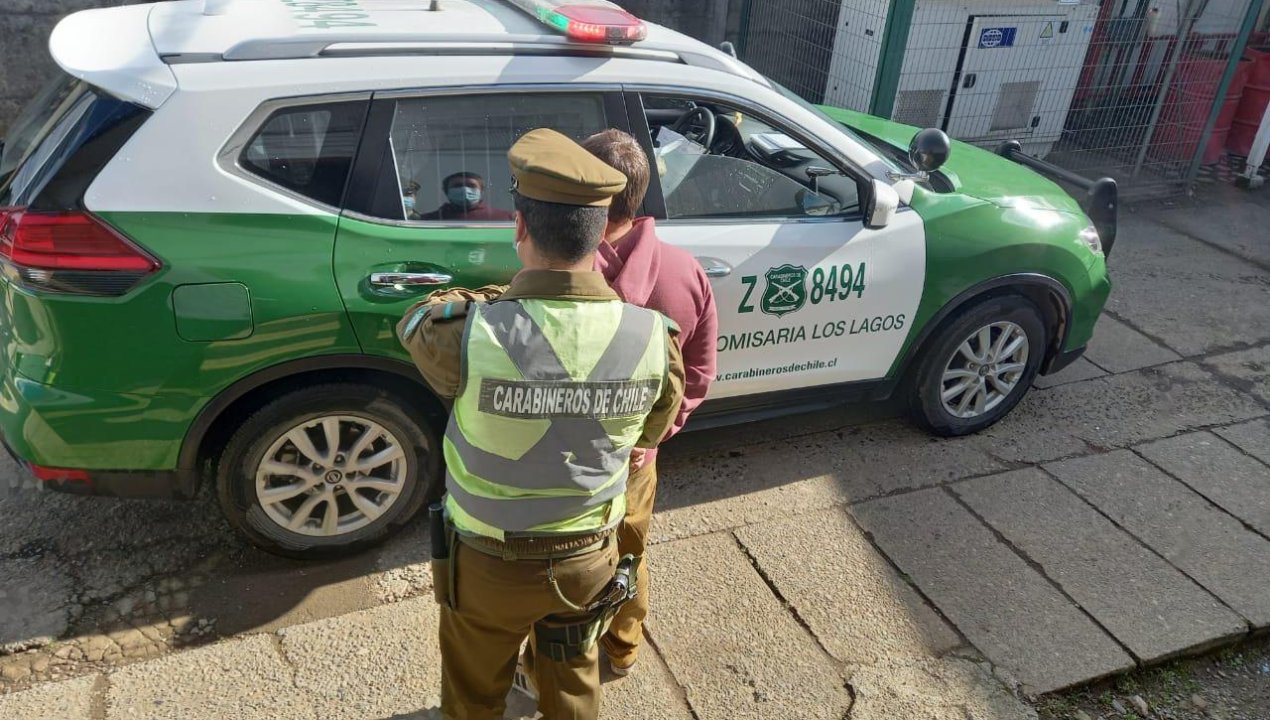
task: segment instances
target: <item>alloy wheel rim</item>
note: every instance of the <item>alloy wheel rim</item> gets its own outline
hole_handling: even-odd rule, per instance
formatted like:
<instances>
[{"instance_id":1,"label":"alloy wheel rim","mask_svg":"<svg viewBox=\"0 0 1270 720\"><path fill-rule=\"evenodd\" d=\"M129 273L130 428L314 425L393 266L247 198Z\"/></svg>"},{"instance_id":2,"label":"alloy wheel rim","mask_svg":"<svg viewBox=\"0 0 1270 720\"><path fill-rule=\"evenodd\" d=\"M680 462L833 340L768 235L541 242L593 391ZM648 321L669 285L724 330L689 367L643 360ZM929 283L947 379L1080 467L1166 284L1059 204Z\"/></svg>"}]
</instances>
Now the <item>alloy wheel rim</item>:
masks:
<instances>
[{"instance_id":1,"label":"alloy wheel rim","mask_svg":"<svg viewBox=\"0 0 1270 720\"><path fill-rule=\"evenodd\" d=\"M381 425L365 418L346 415L329 415L312 419L296 425L276 438L264 455L255 474L256 497L268 517L280 527L294 533L314 537L334 537L354 532L371 524L384 515L401 497L405 488L407 469L406 455L400 440Z\"/></svg>"},{"instance_id":2,"label":"alloy wheel rim","mask_svg":"<svg viewBox=\"0 0 1270 720\"><path fill-rule=\"evenodd\" d=\"M973 332L954 350L945 367L940 388L943 407L951 416L962 419L973 419L993 411L1016 389L1026 370L1030 349L1027 335L1022 327L1012 322L1002 321L986 325Z\"/></svg>"}]
</instances>

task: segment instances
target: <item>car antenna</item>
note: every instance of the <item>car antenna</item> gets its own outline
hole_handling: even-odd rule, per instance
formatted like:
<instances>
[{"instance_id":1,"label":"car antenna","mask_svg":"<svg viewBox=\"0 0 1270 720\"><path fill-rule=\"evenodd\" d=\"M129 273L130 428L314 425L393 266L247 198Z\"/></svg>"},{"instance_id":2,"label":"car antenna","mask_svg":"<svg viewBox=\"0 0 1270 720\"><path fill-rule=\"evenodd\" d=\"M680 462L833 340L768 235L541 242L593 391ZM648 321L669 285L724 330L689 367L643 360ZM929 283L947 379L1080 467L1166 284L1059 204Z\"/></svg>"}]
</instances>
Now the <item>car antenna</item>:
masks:
<instances>
[{"instance_id":1,"label":"car antenna","mask_svg":"<svg viewBox=\"0 0 1270 720\"><path fill-rule=\"evenodd\" d=\"M429 10L433 12L440 11L441 9L440 4L440 0L431 0Z\"/></svg>"}]
</instances>

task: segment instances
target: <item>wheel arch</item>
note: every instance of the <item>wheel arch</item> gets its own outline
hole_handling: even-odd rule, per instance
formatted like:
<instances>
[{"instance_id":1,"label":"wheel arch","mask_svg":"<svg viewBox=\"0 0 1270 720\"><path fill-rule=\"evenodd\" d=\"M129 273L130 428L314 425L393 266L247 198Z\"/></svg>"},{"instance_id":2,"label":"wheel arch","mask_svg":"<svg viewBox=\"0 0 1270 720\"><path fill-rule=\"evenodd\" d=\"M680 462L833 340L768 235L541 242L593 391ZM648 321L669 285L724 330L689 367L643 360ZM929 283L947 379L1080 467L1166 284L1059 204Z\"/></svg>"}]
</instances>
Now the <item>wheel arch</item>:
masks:
<instances>
[{"instance_id":1,"label":"wheel arch","mask_svg":"<svg viewBox=\"0 0 1270 720\"><path fill-rule=\"evenodd\" d=\"M424 415L427 421L439 429L446 415L445 406L432 392L414 367L404 362L376 356L349 354L336 354L311 357L283 363L260 370L234 383L220 393L200 411L184 437L178 459L179 473L196 489L214 468L214 447L223 446L240 421L273 399L288 392L322 383L337 382L369 384L395 391Z\"/></svg>"},{"instance_id":2,"label":"wheel arch","mask_svg":"<svg viewBox=\"0 0 1270 720\"><path fill-rule=\"evenodd\" d=\"M1035 303L1042 313L1049 339L1040 373L1045 374L1064 346L1071 327L1073 306L1071 293L1063 283L1053 277L1039 273L1017 273L992 278L981 282L961 292L937 311L925 325L909 348L894 377L904 378L912 371L922 350L941 328L957 316L960 311L990 298L1013 294L1022 295Z\"/></svg>"}]
</instances>

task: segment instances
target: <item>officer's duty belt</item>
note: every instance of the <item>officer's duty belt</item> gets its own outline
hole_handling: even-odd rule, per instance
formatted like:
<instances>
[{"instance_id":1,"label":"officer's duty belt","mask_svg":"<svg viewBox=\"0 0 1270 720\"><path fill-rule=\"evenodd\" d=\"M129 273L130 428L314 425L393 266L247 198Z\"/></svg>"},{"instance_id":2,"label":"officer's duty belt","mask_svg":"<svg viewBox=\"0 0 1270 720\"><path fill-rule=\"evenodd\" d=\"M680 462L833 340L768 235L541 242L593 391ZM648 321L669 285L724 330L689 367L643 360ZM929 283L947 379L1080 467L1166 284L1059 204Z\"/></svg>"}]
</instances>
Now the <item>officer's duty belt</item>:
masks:
<instances>
[{"instance_id":1,"label":"officer's duty belt","mask_svg":"<svg viewBox=\"0 0 1270 720\"><path fill-rule=\"evenodd\" d=\"M465 545L482 553L509 561L524 560L552 560L578 556L602 549L612 540L615 530L609 529L600 532L580 535L517 537L510 536L502 541L483 536L473 536L458 534L457 539Z\"/></svg>"}]
</instances>

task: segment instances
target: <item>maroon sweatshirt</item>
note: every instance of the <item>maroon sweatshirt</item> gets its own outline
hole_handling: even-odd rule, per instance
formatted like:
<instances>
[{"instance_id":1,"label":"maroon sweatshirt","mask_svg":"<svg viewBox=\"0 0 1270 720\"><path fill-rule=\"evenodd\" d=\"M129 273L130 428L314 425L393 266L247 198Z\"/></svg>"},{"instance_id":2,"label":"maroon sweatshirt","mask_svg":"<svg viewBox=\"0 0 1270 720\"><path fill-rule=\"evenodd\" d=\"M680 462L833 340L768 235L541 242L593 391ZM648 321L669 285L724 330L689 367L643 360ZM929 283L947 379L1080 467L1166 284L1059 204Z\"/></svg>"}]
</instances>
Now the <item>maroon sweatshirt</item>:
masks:
<instances>
[{"instance_id":1,"label":"maroon sweatshirt","mask_svg":"<svg viewBox=\"0 0 1270 720\"><path fill-rule=\"evenodd\" d=\"M602 272L612 287L624 301L658 311L671 318L680 328L679 338L685 369L685 395L678 418L664 439L671 437L683 427L690 413L702 403L715 376L717 347L717 316L711 285L700 265L687 251L658 240L653 217L636 218L630 232L614 244L602 243L596 258L595 269Z\"/></svg>"}]
</instances>

